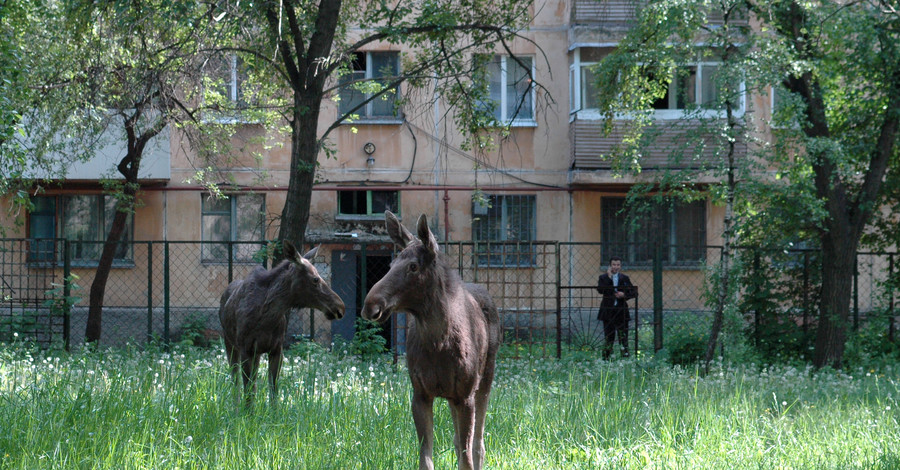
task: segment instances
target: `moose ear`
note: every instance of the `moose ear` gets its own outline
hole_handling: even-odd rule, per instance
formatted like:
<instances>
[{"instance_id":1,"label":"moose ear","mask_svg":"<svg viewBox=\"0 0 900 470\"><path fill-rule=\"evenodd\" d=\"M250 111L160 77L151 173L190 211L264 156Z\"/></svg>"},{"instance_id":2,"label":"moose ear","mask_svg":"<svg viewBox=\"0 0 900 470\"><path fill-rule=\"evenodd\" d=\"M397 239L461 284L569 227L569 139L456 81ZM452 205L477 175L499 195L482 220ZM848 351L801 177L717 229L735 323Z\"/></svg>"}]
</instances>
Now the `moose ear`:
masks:
<instances>
[{"instance_id":1,"label":"moose ear","mask_svg":"<svg viewBox=\"0 0 900 470\"><path fill-rule=\"evenodd\" d=\"M385 211L386 228L391 239L397 244L404 248L413 241L413 236L400 222L398 218L390 211Z\"/></svg>"},{"instance_id":2,"label":"moose ear","mask_svg":"<svg viewBox=\"0 0 900 470\"><path fill-rule=\"evenodd\" d=\"M436 239L428 226L426 215L422 214L419 218L417 224L418 236L430 256L435 257L439 251L439 247Z\"/></svg>"},{"instance_id":3,"label":"moose ear","mask_svg":"<svg viewBox=\"0 0 900 470\"><path fill-rule=\"evenodd\" d=\"M316 255L318 250L321 246L322 245L318 245L303 255L303 258L309 261L313 261Z\"/></svg>"},{"instance_id":4,"label":"moose ear","mask_svg":"<svg viewBox=\"0 0 900 470\"><path fill-rule=\"evenodd\" d=\"M297 255L297 251L294 245L288 240L283 240L283 252L285 259L296 259Z\"/></svg>"}]
</instances>

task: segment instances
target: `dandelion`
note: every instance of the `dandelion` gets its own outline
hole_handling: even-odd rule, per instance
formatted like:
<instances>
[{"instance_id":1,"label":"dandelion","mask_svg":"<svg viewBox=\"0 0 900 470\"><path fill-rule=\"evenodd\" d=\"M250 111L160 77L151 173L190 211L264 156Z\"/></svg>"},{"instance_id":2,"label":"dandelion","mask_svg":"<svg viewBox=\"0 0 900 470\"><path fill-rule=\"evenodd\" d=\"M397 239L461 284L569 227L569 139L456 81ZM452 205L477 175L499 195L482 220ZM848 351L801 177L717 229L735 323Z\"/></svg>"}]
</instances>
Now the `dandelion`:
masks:
<instances>
[{"instance_id":1,"label":"dandelion","mask_svg":"<svg viewBox=\"0 0 900 470\"><path fill-rule=\"evenodd\" d=\"M189 445L192 443L193 439L193 437L189 435L184 439L184 443L185 445Z\"/></svg>"}]
</instances>

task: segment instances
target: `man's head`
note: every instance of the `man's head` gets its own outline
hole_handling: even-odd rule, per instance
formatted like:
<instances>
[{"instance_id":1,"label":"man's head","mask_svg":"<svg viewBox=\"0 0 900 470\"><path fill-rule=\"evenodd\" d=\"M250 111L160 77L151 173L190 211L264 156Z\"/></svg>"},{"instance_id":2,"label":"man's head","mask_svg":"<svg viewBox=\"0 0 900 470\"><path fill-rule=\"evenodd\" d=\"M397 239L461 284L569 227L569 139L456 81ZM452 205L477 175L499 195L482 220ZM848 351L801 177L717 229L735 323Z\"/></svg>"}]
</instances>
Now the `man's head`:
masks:
<instances>
[{"instance_id":1,"label":"man's head","mask_svg":"<svg viewBox=\"0 0 900 470\"><path fill-rule=\"evenodd\" d=\"M611 273L615 274L619 272L622 266L622 259L617 256L612 256L609 261L609 268Z\"/></svg>"}]
</instances>

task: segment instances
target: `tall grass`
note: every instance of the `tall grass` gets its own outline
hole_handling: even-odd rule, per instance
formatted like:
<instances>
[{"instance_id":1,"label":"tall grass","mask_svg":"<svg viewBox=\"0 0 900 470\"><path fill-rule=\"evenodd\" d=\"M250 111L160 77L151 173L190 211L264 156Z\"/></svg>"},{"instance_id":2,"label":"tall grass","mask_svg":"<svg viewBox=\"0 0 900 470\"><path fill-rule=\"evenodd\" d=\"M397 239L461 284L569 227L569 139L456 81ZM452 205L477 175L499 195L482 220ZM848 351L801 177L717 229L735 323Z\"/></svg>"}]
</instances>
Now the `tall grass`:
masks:
<instances>
[{"instance_id":1,"label":"tall grass","mask_svg":"<svg viewBox=\"0 0 900 470\"><path fill-rule=\"evenodd\" d=\"M261 375L259 396L252 410L238 412L222 349L179 349L173 352L126 350L52 354L9 347L0 348L0 469L95 469L415 469L418 451L409 406L410 385L404 369L385 360L372 363L311 349L287 355L282 373L278 407L269 407ZM897 399L900 394L900 368L844 372L745 365L719 365L709 376L699 377L695 370L671 367L647 357L610 362L586 358L562 360L502 360L499 366L486 428L487 469L695 468L826 468L841 469L900 468L900 431ZM455 468L449 412L443 401L436 402L436 468Z\"/></svg>"}]
</instances>

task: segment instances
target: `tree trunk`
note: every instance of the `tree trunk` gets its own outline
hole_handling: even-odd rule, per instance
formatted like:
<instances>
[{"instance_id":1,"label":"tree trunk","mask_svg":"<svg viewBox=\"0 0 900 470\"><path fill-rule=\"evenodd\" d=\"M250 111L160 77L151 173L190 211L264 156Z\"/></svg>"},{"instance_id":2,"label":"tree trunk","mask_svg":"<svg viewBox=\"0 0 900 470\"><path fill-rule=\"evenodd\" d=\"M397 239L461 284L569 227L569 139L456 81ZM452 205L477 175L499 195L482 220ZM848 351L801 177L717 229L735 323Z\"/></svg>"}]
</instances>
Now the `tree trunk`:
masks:
<instances>
[{"instance_id":1,"label":"tree trunk","mask_svg":"<svg viewBox=\"0 0 900 470\"><path fill-rule=\"evenodd\" d=\"M321 100L314 97L296 97L292 124L291 145L291 173L285 203L282 213L278 241L288 240L301 247L305 241L305 233L309 218L311 197L315 174L317 159L320 147L317 136L318 117ZM306 109L305 113L300 111Z\"/></svg>"},{"instance_id":2,"label":"tree trunk","mask_svg":"<svg viewBox=\"0 0 900 470\"><path fill-rule=\"evenodd\" d=\"M100 258L90 290L89 307L85 337L85 341L89 343L99 342L102 328L102 312L106 286L113 262L117 246L125 230L128 213L132 211L133 207L121 207L126 204L133 206L135 190L128 186L125 191L126 198L118 201L116 205L116 212ZM128 203L122 201L133 201Z\"/></svg>"},{"instance_id":3,"label":"tree trunk","mask_svg":"<svg viewBox=\"0 0 900 470\"><path fill-rule=\"evenodd\" d=\"M823 237L822 256L822 286L819 321L816 336L813 363L816 368L827 366L840 368L845 347L846 333L850 312L850 301L852 293L852 279L858 244L858 240L845 230L833 229Z\"/></svg>"}]
</instances>

